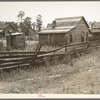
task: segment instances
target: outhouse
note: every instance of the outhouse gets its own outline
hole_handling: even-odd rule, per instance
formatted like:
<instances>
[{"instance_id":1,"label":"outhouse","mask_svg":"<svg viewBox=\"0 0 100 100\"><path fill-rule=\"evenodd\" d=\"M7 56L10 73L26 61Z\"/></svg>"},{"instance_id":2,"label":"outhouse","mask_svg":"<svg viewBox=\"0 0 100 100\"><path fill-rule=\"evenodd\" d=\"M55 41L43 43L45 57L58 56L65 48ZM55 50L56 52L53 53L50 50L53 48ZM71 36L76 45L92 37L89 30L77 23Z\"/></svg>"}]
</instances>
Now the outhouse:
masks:
<instances>
[{"instance_id":1,"label":"outhouse","mask_svg":"<svg viewBox=\"0 0 100 100\"><path fill-rule=\"evenodd\" d=\"M15 33L12 33L11 35L11 33L6 36L7 48L9 49L14 48L19 49L20 48L24 48L25 46L25 34L21 33L17 33L19 32Z\"/></svg>"}]
</instances>

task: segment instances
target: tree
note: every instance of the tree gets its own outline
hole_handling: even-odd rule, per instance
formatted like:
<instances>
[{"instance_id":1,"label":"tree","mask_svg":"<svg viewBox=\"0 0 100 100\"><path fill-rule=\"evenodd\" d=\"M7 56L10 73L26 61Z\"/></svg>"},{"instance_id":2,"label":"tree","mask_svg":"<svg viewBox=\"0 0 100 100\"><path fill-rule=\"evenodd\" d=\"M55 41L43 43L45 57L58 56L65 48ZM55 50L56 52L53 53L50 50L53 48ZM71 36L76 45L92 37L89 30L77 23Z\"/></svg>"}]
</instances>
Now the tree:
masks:
<instances>
[{"instance_id":1,"label":"tree","mask_svg":"<svg viewBox=\"0 0 100 100\"><path fill-rule=\"evenodd\" d=\"M21 25L22 32L24 32L27 36L28 34L30 29L32 25L31 26L32 21L31 23L31 18L30 17L26 17Z\"/></svg>"},{"instance_id":2,"label":"tree","mask_svg":"<svg viewBox=\"0 0 100 100\"><path fill-rule=\"evenodd\" d=\"M40 31L41 31L42 27L42 17L39 13L39 16L38 14L36 18L37 30Z\"/></svg>"},{"instance_id":3,"label":"tree","mask_svg":"<svg viewBox=\"0 0 100 100\"><path fill-rule=\"evenodd\" d=\"M31 28L31 18L30 17L26 17L24 20L24 22L23 22L25 26Z\"/></svg>"},{"instance_id":4,"label":"tree","mask_svg":"<svg viewBox=\"0 0 100 100\"><path fill-rule=\"evenodd\" d=\"M92 28L93 22L89 22L88 24L90 28Z\"/></svg>"},{"instance_id":5,"label":"tree","mask_svg":"<svg viewBox=\"0 0 100 100\"><path fill-rule=\"evenodd\" d=\"M35 30L36 30L36 22L33 22L32 25L32 29Z\"/></svg>"},{"instance_id":6,"label":"tree","mask_svg":"<svg viewBox=\"0 0 100 100\"><path fill-rule=\"evenodd\" d=\"M20 18L20 19L22 23L22 19L25 14L24 11L19 11L19 15L18 13L17 17Z\"/></svg>"}]
</instances>

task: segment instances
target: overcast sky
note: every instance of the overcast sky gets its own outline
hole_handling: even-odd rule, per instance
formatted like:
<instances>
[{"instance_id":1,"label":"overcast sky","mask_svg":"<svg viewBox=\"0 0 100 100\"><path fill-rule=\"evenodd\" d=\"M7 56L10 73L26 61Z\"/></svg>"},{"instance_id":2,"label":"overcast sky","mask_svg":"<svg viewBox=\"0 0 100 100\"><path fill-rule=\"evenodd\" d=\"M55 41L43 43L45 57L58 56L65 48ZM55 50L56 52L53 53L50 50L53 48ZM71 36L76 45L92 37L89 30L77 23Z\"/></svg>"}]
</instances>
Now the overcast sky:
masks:
<instances>
[{"instance_id":1,"label":"overcast sky","mask_svg":"<svg viewBox=\"0 0 100 100\"><path fill-rule=\"evenodd\" d=\"M29 16L30 17L32 18L32 22L34 22L36 20L36 16L39 14L43 15L42 16L42 18L44 26L45 26L49 23L50 23L56 18L67 17L80 16L84 16L87 21L100 21L100 1L96 2L89 2L91 1L85 2L86 1L82 2L70 2L66 1L68 2L0 2L0 20L3 21L16 21L17 23L17 16L19 12L20 10L21 12L21 10L25 12L25 17Z\"/></svg>"}]
</instances>

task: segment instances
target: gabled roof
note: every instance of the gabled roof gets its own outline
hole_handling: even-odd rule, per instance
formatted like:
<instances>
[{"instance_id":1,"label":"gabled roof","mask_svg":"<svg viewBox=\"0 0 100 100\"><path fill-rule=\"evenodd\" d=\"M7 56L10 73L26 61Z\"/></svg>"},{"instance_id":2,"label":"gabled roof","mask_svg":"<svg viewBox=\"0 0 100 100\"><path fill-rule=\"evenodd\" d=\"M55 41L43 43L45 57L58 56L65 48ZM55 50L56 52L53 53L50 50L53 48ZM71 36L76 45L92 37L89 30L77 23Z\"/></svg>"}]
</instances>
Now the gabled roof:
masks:
<instances>
[{"instance_id":1,"label":"gabled roof","mask_svg":"<svg viewBox=\"0 0 100 100\"><path fill-rule=\"evenodd\" d=\"M93 22L92 25L93 30L95 28L99 28L100 30L100 22Z\"/></svg>"},{"instance_id":2,"label":"gabled roof","mask_svg":"<svg viewBox=\"0 0 100 100\"><path fill-rule=\"evenodd\" d=\"M0 24L0 30L2 30L6 29L9 25L10 24Z\"/></svg>"},{"instance_id":3,"label":"gabled roof","mask_svg":"<svg viewBox=\"0 0 100 100\"><path fill-rule=\"evenodd\" d=\"M56 32L60 33L65 33L66 30L66 34L69 30L70 31L77 26L79 22L83 19L87 26L89 29L89 27L86 21L83 16L78 16L80 17L73 17L61 18L57 18L44 30L40 32L39 33L39 34L50 33L58 33ZM60 32L60 31L61 31L62 32Z\"/></svg>"},{"instance_id":4,"label":"gabled roof","mask_svg":"<svg viewBox=\"0 0 100 100\"><path fill-rule=\"evenodd\" d=\"M91 29L89 30L93 33L100 33L100 28L96 29L98 28L93 28L95 29Z\"/></svg>"},{"instance_id":5,"label":"gabled roof","mask_svg":"<svg viewBox=\"0 0 100 100\"><path fill-rule=\"evenodd\" d=\"M19 31L17 30L10 24L0 24L0 30L4 30L9 26L13 27L11 28L14 29L15 31Z\"/></svg>"},{"instance_id":6,"label":"gabled roof","mask_svg":"<svg viewBox=\"0 0 100 100\"><path fill-rule=\"evenodd\" d=\"M56 21L56 25L57 27L60 26L76 26L78 23L82 18L82 16L80 17L73 17L61 18L57 18L53 21Z\"/></svg>"}]
</instances>

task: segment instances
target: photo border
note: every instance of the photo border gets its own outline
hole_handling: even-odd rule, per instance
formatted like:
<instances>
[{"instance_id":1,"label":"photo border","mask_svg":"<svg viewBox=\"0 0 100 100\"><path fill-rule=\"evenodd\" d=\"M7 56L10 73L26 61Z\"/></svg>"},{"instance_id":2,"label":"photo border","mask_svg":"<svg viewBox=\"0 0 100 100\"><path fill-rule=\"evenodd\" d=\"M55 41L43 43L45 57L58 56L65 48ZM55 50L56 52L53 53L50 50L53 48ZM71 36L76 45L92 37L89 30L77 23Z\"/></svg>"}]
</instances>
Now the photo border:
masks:
<instances>
[{"instance_id":1,"label":"photo border","mask_svg":"<svg viewBox=\"0 0 100 100\"><path fill-rule=\"evenodd\" d=\"M57 95L55 94L54 95L56 95L56 96L55 96L52 98L52 96L53 94L30 94L30 97L27 97L28 94L26 94L24 95L24 94L0 94L0 100L10 100L13 99L13 100L41 100L42 98L43 100L54 100L57 99L57 100L99 100L100 99L100 95L87 95L87 94L86 95L81 95L80 93L79 95L74 95L74 94L71 95L69 94L68 95L66 94L65 95L59 94L59 95L62 95L64 97L58 96L58 94ZM96 1L99 1L100 2L100 0L0 0L0 2L67 2L70 1L73 2L74 1L75 2L76 1L76 2L78 1L78 2L82 2L83 1L84 2L85 1L85 2L89 2L90 1L90 2L96 2ZM45 96L44 97L39 97L39 95ZM67 95L66 97L65 95ZM46 97L46 96L48 96ZM26 95L26 96L25 96ZM23 96L24 96L24 97ZM51 96L51 97L50 97ZM57 97L56 97L57 96Z\"/></svg>"}]
</instances>

